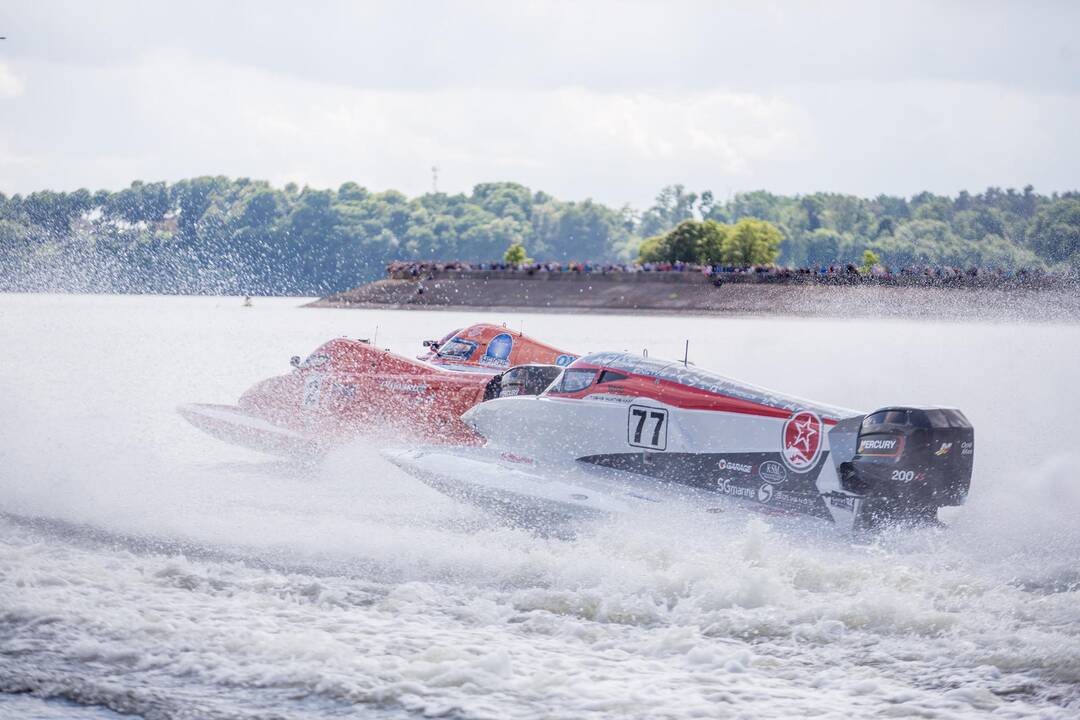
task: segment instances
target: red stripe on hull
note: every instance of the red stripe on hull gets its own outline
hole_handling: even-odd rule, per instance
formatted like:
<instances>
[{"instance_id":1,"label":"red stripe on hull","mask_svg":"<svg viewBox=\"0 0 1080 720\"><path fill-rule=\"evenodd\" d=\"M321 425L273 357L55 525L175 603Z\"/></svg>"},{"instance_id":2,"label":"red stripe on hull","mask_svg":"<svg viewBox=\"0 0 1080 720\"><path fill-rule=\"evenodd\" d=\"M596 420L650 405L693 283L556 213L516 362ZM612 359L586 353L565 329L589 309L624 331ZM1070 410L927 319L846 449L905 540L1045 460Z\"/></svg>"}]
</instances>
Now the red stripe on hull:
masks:
<instances>
[{"instance_id":1,"label":"red stripe on hull","mask_svg":"<svg viewBox=\"0 0 1080 720\"><path fill-rule=\"evenodd\" d=\"M623 395L636 398L649 398L673 407L692 410L704 410L752 415L786 420L801 408L790 409L780 408L687 386L667 380L640 375L631 375L625 379L602 383L594 383L582 390L574 393L549 392L549 396L576 399L583 399L595 394ZM834 425L839 421L835 418L821 417L822 422L828 425ZM584 367L578 363L574 369L594 369L600 371L600 367Z\"/></svg>"}]
</instances>

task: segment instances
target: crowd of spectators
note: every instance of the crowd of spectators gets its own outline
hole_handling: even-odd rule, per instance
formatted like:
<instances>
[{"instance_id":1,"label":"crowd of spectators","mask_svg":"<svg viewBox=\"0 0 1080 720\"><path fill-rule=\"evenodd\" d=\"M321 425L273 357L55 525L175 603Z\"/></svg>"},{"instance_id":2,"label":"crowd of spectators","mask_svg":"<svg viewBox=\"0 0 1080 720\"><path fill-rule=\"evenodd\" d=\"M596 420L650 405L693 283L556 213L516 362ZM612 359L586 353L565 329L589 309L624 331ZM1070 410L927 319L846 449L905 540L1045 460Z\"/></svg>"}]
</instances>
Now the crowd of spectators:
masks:
<instances>
[{"instance_id":1,"label":"crowd of spectators","mask_svg":"<svg viewBox=\"0 0 1080 720\"><path fill-rule=\"evenodd\" d=\"M500 272L530 275L549 273L600 274L677 273L696 273L711 279L716 285L725 282L773 282L786 283L817 282L843 284L872 283L981 284L1042 282L1064 279L1039 269L986 269L945 266L913 265L897 268L875 265L867 270L852 264L836 264L807 267L705 265L690 263L632 263L552 262L515 265L502 261L472 263L459 261L440 262L430 261L396 261L387 266L387 276L404 279L432 279L446 272L477 273Z\"/></svg>"},{"instance_id":2,"label":"crowd of spectators","mask_svg":"<svg viewBox=\"0 0 1080 720\"><path fill-rule=\"evenodd\" d=\"M714 284L721 285L725 282L752 282L850 284L1005 285L1050 284L1067 279L1040 269L987 269L946 266L913 265L896 268L875 265L868 269L851 264L835 264L806 267L708 265L681 262L648 263L538 262L516 265L502 261L485 262L439 261L394 261L387 266L387 273L390 278L430 280L449 272L466 273L485 273L494 272L533 275L549 273L571 273L595 275L652 273L682 273L702 275Z\"/></svg>"}]
</instances>

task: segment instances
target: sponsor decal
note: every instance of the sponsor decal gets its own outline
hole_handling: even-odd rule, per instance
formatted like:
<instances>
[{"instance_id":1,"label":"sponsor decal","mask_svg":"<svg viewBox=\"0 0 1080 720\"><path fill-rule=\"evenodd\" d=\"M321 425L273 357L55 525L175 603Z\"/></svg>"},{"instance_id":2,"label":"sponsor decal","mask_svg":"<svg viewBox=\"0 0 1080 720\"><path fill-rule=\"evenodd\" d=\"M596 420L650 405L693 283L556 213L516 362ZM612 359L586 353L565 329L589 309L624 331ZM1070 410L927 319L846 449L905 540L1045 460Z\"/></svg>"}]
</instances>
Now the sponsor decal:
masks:
<instances>
[{"instance_id":1,"label":"sponsor decal","mask_svg":"<svg viewBox=\"0 0 1080 720\"><path fill-rule=\"evenodd\" d=\"M564 367L569 365L577 359L577 356L565 354L558 356L555 361L556 366Z\"/></svg>"},{"instance_id":2,"label":"sponsor decal","mask_svg":"<svg viewBox=\"0 0 1080 720\"><path fill-rule=\"evenodd\" d=\"M806 472L814 466L820 455L822 443L822 422L818 415L808 410L801 410L794 413L784 424L782 431L782 457L788 468L799 473Z\"/></svg>"},{"instance_id":3,"label":"sponsor decal","mask_svg":"<svg viewBox=\"0 0 1080 720\"><path fill-rule=\"evenodd\" d=\"M726 495L750 499L756 499L759 491L758 488L740 486L731 484L728 479L723 479L718 481L718 491Z\"/></svg>"},{"instance_id":4,"label":"sponsor decal","mask_svg":"<svg viewBox=\"0 0 1080 720\"><path fill-rule=\"evenodd\" d=\"M513 337L507 333L501 333L490 340L487 346L485 353L479 360L480 365L491 367L505 367L509 365L509 357L513 348Z\"/></svg>"},{"instance_id":5,"label":"sponsor decal","mask_svg":"<svg viewBox=\"0 0 1080 720\"><path fill-rule=\"evenodd\" d=\"M763 503L767 503L772 499L774 492L773 486L771 484L765 483L758 488L757 493L757 500Z\"/></svg>"},{"instance_id":6,"label":"sponsor decal","mask_svg":"<svg viewBox=\"0 0 1080 720\"><path fill-rule=\"evenodd\" d=\"M357 393L357 386L349 384L333 383L332 386L333 393L336 399L354 399Z\"/></svg>"},{"instance_id":7,"label":"sponsor decal","mask_svg":"<svg viewBox=\"0 0 1080 720\"><path fill-rule=\"evenodd\" d=\"M659 503L662 502L658 499L654 498L644 495L632 492L628 492L624 494L629 497L653 503Z\"/></svg>"},{"instance_id":8,"label":"sponsor decal","mask_svg":"<svg viewBox=\"0 0 1080 720\"><path fill-rule=\"evenodd\" d=\"M855 498L851 496L839 495L834 494L829 496L829 504L834 507L845 510L853 511L854 509Z\"/></svg>"},{"instance_id":9,"label":"sponsor decal","mask_svg":"<svg viewBox=\"0 0 1080 720\"><path fill-rule=\"evenodd\" d=\"M322 374L314 373L310 373L304 379L304 385L302 399L302 404L305 409L317 409L320 405L323 378Z\"/></svg>"},{"instance_id":10,"label":"sponsor decal","mask_svg":"<svg viewBox=\"0 0 1080 720\"><path fill-rule=\"evenodd\" d=\"M380 386L385 389L397 392L401 392L417 394L421 394L427 390L428 385L423 383L412 383L407 381L389 380L380 381Z\"/></svg>"},{"instance_id":11,"label":"sponsor decal","mask_svg":"<svg viewBox=\"0 0 1080 720\"><path fill-rule=\"evenodd\" d=\"M973 454L974 442L962 442L960 447L961 447L961 456L969 455Z\"/></svg>"},{"instance_id":12,"label":"sponsor decal","mask_svg":"<svg viewBox=\"0 0 1080 720\"><path fill-rule=\"evenodd\" d=\"M887 437L872 437L860 439L857 453L863 455L888 456L895 456L899 454L903 445L902 438L893 436Z\"/></svg>"},{"instance_id":13,"label":"sponsor decal","mask_svg":"<svg viewBox=\"0 0 1080 720\"><path fill-rule=\"evenodd\" d=\"M718 463L718 468L722 471L727 470L746 474L750 474L753 470L753 465L751 464L738 463L721 458Z\"/></svg>"},{"instance_id":14,"label":"sponsor decal","mask_svg":"<svg viewBox=\"0 0 1080 720\"><path fill-rule=\"evenodd\" d=\"M807 512L813 511L818 505L817 495L808 495L800 493L796 493L780 491L776 491L775 495L779 504L789 506L795 506Z\"/></svg>"},{"instance_id":15,"label":"sponsor decal","mask_svg":"<svg viewBox=\"0 0 1080 720\"><path fill-rule=\"evenodd\" d=\"M480 327L472 327L465 333L467 337L477 337L481 335L484 329Z\"/></svg>"},{"instance_id":16,"label":"sponsor decal","mask_svg":"<svg viewBox=\"0 0 1080 720\"><path fill-rule=\"evenodd\" d=\"M763 463L759 466L758 473L759 478L769 484L783 484L787 479L787 471L781 463L774 460L770 460Z\"/></svg>"},{"instance_id":17,"label":"sponsor decal","mask_svg":"<svg viewBox=\"0 0 1080 720\"><path fill-rule=\"evenodd\" d=\"M724 495L754 501L791 512L814 513L819 510L820 506L819 496L801 493L787 492L777 489L773 484L763 483L759 486L745 486L734 484L728 479L720 479L717 483L717 490Z\"/></svg>"},{"instance_id":18,"label":"sponsor decal","mask_svg":"<svg viewBox=\"0 0 1080 720\"><path fill-rule=\"evenodd\" d=\"M942 457L948 455L952 448L953 443L946 443L942 442L941 445L934 453L935 456Z\"/></svg>"},{"instance_id":19,"label":"sponsor decal","mask_svg":"<svg viewBox=\"0 0 1080 720\"><path fill-rule=\"evenodd\" d=\"M630 403L634 401L634 396L613 394L611 393L596 393L588 395L583 399L587 400L595 400L625 404Z\"/></svg>"}]
</instances>

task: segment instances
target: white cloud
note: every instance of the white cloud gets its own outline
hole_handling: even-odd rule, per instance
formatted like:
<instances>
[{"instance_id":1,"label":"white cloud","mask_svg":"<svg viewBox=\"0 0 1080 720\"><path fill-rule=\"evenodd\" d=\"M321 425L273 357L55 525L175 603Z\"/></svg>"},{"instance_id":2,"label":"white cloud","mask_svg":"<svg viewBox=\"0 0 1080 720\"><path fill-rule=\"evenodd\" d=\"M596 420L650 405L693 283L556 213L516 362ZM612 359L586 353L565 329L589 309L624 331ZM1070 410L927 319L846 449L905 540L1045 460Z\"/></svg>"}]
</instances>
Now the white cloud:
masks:
<instances>
[{"instance_id":1,"label":"white cloud","mask_svg":"<svg viewBox=\"0 0 1080 720\"><path fill-rule=\"evenodd\" d=\"M23 92L24 88L23 80L6 64L0 62L0 98L12 98L20 96Z\"/></svg>"},{"instance_id":2,"label":"white cloud","mask_svg":"<svg viewBox=\"0 0 1080 720\"><path fill-rule=\"evenodd\" d=\"M780 98L712 91L700 93L599 92L580 88L507 90L475 88L404 91L352 89L218 63L204 63L176 54L157 56L130 70L90 69L68 78L93 106L75 123L56 118L50 141L37 148L41 175L62 172L66 184L119 186L136 178L151 179L222 173L331 187L350 179L377 189L392 187L411 194L429 190L431 165L441 167L442 189L465 192L476 182L511 178L568 197L593 196L609 202L648 202L664 177L676 181L683 172L705 167L719 175L737 177L752 166L781 156L797 158L810 140L804 136L805 114ZM92 122L97 111L122 120L114 126ZM54 77L47 84L61 96L64 77Z\"/></svg>"},{"instance_id":3,"label":"white cloud","mask_svg":"<svg viewBox=\"0 0 1080 720\"><path fill-rule=\"evenodd\" d=\"M785 193L830 190L868 195L1033 184L1041 191L1075 189L1080 140L1072 126L1080 113L1080 65L1070 31L1080 16L1080 4L1060 4L1036 13L1012 4L906 4L902 7L843 2L818 5L688 2L674 10L660 3L321 3L314 6L265 2L198 5L179 13L147 3L73 4L64 13L29 2L16 7L10 66L0 65L0 96L20 93L0 117L0 191L11 193L43 188L120 187L135 179L173 179L211 173L332 187L346 180L413 194L430 189L432 164L440 167L440 189L465 192L477 181L515 180L566 198L647 205L661 186L675 182L718 193L762 188Z\"/></svg>"}]
</instances>

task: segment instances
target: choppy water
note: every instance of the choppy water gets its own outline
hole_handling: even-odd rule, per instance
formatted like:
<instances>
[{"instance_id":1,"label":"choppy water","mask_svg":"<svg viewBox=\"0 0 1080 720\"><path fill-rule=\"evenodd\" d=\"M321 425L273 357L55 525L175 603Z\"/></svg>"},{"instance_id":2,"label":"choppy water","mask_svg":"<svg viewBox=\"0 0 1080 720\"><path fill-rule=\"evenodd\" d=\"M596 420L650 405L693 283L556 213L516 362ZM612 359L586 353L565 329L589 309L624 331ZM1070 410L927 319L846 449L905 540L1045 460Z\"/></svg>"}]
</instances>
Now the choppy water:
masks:
<instances>
[{"instance_id":1,"label":"choppy water","mask_svg":"<svg viewBox=\"0 0 1080 720\"><path fill-rule=\"evenodd\" d=\"M152 718L395 717L426 715L477 718L900 716L931 717L1076 717L1080 706L1080 456L1075 439L1080 328L1076 326L791 320L478 315L298 309L292 300L259 300L248 310L235 299L0 296L0 692L0 717L115 717L113 711ZM305 353L330 336L378 336L378 344L413 353L419 340L483 318L505 322L558 345L581 351L648 347L652 355L680 356L685 338L698 365L767 386L841 405L867 409L894 402L956 405L976 424L978 451L971 503L951 514L949 530L923 530L861 546L818 526L789 525L743 513L691 518L667 515L598 525L573 540L543 538L505 527L424 487L380 459L375 449L358 443L311 467L291 465L218 443L187 426L172 410L186 401L230 402L254 380L286 371L289 355Z\"/></svg>"}]
</instances>

